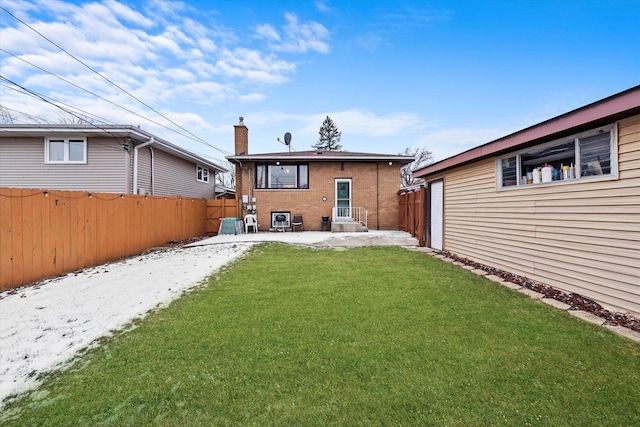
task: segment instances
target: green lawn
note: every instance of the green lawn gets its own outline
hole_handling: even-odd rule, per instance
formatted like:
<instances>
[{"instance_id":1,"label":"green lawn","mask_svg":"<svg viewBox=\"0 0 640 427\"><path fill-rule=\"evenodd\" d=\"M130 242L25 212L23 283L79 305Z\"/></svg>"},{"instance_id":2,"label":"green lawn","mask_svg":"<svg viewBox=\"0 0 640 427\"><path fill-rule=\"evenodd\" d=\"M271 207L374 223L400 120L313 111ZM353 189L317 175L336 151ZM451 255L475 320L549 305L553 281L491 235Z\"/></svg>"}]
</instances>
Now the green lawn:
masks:
<instances>
[{"instance_id":1,"label":"green lawn","mask_svg":"<svg viewBox=\"0 0 640 427\"><path fill-rule=\"evenodd\" d=\"M284 425L392 425L483 426L494 425L640 426L640 345L452 265L416 252L394 247L370 247L346 249L316 249L280 244L262 244L214 278L205 286L140 322L136 328L111 339L82 356L70 370L49 376L40 388L4 409L1 425L95 426L150 425L167 426Z\"/></svg>"}]
</instances>

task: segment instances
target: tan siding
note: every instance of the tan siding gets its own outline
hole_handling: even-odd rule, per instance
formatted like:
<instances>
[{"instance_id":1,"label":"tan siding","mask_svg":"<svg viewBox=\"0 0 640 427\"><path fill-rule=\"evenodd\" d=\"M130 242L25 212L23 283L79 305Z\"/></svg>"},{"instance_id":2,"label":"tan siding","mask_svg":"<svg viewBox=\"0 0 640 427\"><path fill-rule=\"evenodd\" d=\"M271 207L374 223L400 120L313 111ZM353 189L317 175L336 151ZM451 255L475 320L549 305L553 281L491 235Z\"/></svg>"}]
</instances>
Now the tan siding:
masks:
<instances>
[{"instance_id":1,"label":"tan siding","mask_svg":"<svg viewBox=\"0 0 640 427\"><path fill-rule=\"evenodd\" d=\"M569 184L531 187L496 191L496 172L495 159L487 159L447 172L445 178L445 222L444 249L456 254L542 282L570 292L574 292L596 300L609 309L640 314L640 115L618 123L618 178L604 181L581 181Z\"/></svg>"},{"instance_id":2,"label":"tan siding","mask_svg":"<svg viewBox=\"0 0 640 427\"><path fill-rule=\"evenodd\" d=\"M14 139L4 138L0 142L0 187L34 188L49 189L92 191L119 193L126 192L126 178L125 163L128 155L121 147L118 142L110 139L89 138L87 148L87 164L44 164L44 138L18 138Z\"/></svg>"},{"instance_id":3,"label":"tan siding","mask_svg":"<svg viewBox=\"0 0 640 427\"><path fill-rule=\"evenodd\" d=\"M179 196L213 199L215 196L215 176L213 170L209 170L209 182L205 183L196 181L196 164L176 157L155 148L154 149L154 162L155 172L154 179L155 195L172 196Z\"/></svg>"}]
</instances>

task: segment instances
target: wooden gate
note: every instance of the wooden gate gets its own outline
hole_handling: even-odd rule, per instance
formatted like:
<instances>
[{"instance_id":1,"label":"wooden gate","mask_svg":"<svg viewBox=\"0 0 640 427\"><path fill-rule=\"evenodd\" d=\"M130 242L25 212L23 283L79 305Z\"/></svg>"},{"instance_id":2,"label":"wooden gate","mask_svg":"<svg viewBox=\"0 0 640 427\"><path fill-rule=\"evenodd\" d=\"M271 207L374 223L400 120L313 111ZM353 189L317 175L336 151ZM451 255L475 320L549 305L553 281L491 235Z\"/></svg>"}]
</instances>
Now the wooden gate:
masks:
<instances>
[{"instance_id":1,"label":"wooden gate","mask_svg":"<svg viewBox=\"0 0 640 427\"><path fill-rule=\"evenodd\" d=\"M231 217L239 217L238 203L236 199L217 199L213 200L207 200L207 234L211 234L213 235L217 234L220 226L221 219Z\"/></svg>"},{"instance_id":2,"label":"wooden gate","mask_svg":"<svg viewBox=\"0 0 640 427\"><path fill-rule=\"evenodd\" d=\"M426 246L425 211L426 188L422 188L401 192L399 200L399 226L400 230L408 232L414 237L418 239L420 246Z\"/></svg>"}]
</instances>

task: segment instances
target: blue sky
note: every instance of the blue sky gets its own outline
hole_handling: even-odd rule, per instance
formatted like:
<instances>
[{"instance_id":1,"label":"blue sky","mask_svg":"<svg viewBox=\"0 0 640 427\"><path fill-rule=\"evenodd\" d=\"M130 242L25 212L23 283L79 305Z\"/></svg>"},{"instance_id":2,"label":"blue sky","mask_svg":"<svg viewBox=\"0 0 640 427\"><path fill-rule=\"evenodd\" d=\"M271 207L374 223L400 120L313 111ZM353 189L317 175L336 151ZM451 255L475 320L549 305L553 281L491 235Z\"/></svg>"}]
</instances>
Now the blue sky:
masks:
<instances>
[{"instance_id":1,"label":"blue sky","mask_svg":"<svg viewBox=\"0 0 640 427\"><path fill-rule=\"evenodd\" d=\"M250 153L287 151L277 139L291 131L293 151L309 150L316 141L321 123L328 114L342 132L343 150L396 154L408 147L428 149L437 161L640 84L640 0L415 1L284 1L114 1L2 0L0 14L0 73L0 102L18 123L60 120L60 110L23 92L15 84L91 114L97 122L140 125L144 129L201 154L221 159L233 151L233 127L241 115L249 129ZM95 74L96 70L122 89Z\"/></svg>"}]
</instances>

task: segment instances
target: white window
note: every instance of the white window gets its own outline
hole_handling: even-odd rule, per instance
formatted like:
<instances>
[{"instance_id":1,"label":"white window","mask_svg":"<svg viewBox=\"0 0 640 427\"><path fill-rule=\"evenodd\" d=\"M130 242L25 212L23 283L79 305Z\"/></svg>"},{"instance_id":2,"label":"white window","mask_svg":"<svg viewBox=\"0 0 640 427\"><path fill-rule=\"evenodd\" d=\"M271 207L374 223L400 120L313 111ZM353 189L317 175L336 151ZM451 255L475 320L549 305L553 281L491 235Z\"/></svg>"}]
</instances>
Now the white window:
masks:
<instances>
[{"instance_id":1,"label":"white window","mask_svg":"<svg viewBox=\"0 0 640 427\"><path fill-rule=\"evenodd\" d=\"M205 168L201 166L197 165L196 173L196 177L197 181L207 183L209 182L209 169Z\"/></svg>"},{"instance_id":2,"label":"white window","mask_svg":"<svg viewBox=\"0 0 640 427\"><path fill-rule=\"evenodd\" d=\"M77 164L87 164L87 143L86 138L47 138L45 141L45 163L52 164L68 163Z\"/></svg>"},{"instance_id":3,"label":"white window","mask_svg":"<svg viewBox=\"0 0 640 427\"><path fill-rule=\"evenodd\" d=\"M541 184L557 184L599 179L609 179L617 177L617 153L613 125L604 127L531 147L498 158L497 165L497 188L525 187Z\"/></svg>"}]
</instances>

